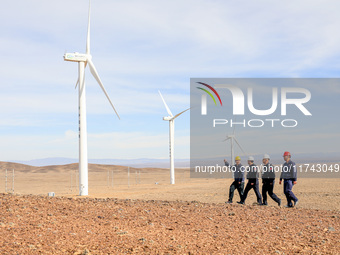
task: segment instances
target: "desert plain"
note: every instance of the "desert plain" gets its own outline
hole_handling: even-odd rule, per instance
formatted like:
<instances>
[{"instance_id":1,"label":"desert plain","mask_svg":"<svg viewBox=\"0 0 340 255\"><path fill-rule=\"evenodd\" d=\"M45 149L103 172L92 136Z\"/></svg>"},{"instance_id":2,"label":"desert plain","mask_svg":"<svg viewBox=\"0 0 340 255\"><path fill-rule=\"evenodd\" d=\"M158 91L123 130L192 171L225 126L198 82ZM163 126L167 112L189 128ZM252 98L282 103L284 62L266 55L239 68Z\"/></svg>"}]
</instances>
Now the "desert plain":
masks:
<instances>
[{"instance_id":1,"label":"desert plain","mask_svg":"<svg viewBox=\"0 0 340 255\"><path fill-rule=\"evenodd\" d=\"M278 207L269 197L269 206L257 206L254 192L250 191L246 205L238 205L239 195L235 193L234 204L230 205L225 204L232 179L204 179L190 178L189 169L176 168L176 185L169 185L169 169L145 168L130 168L123 166L89 165L89 196L78 197L78 164L56 166L37 167L5 162L0 162L0 170L0 254L7 254L295 254L340 254L340 183L338 178L300 178L293 190L299 201L297 208ZM277 178L274 192L285 202L282 185L279 186ZM48 192L54 192L56 197L47 197Z\"/></svg>"}]
</instances>

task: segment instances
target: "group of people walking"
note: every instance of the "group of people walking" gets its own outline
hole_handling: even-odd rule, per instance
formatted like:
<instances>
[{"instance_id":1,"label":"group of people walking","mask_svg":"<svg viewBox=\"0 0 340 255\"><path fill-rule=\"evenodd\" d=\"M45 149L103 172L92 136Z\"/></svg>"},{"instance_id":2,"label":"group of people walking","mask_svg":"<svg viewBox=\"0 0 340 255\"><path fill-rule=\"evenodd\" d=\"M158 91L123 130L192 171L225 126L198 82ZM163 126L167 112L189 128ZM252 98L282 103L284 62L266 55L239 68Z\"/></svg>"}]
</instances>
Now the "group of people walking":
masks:
<instances>
[{"instance_id":1,"label":"group of people walking","mask_svg":"<svg viewBox=\"0 0 340 255\"><path fill-rule=\"evenodd\" d=\"M262 160L263 166L261 170L259 168L254 162L254 157L250 156L248 159L248 168L247 168L241 164L241 159L238 155L235 159L235 165L231 166L225 159L224 161L226 166L233 168L234 176L234 181L230 186L228 203L232 203L235 189L239 192L240 198L239 204L244 204L250 190L253 189L256 195L258 205L267 205L267 194L281 207L281 199L274 193L275 175L274 167L270 162L270 156L265 153ZM282 184L282 179L284 184L284 191L287 201L286 207L294 207L298 204L298 200L292 191L293 185L297 184L297 175L296 164L291 159L291 154L287 151L283 153L284 162L281 171L280 180L279 184ZM262 197L259 188L259 183L260 173L261 171L262 183ZM244 189L245 179L245 172L247 172L246 177L248 181L246 186Z\"/></svg>"}]
</instances>

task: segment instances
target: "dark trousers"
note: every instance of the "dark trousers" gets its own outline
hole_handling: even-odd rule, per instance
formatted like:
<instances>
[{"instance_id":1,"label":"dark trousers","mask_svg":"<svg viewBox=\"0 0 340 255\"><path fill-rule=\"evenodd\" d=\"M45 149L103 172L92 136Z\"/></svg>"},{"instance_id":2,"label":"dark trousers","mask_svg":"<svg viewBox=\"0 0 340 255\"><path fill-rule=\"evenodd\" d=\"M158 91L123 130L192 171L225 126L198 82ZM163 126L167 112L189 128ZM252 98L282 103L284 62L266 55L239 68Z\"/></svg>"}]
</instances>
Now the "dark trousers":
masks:
<instances>
[{"instance_id":1,"label":"dark trousers","mask_svg":"<svg viewBox=\"0 0 340 255\"><path fill-rule=\"evenodd\" d=\"M298 200L292 191L293 185L294 185L292 180L290 179L284 179L284 194L286 195L287 201L287 205L291 207L292 205L293 207L292 201L296 202Z\"/></svg>"},{"instance_id":2,"label":"dark trousers","mask_svg":"<svg viewBox=\"0 0 340 255\"><path fill-rule=\"evenodd\" d=\"M266 204L267 204L267 191L269 195L276 203L279 203L280 199L277 196L273 191L275 182L275 180L269 180L263 179L262 193L263 199L263 203Z\"/></svg>"},{"instance_id":3,"label":"dark trousers","mask_svg":"<svg viewBox=\"0 0 340 255\"><path fill-rule=\"evenodd\" d=\"M256 195L258 204L262 202L262 198L260 193L259 190L259 183L257 179L254 183L254 181L248 181L248 182L245 188L244 193L242 197L241 202L245 202L246 199L249 191L253 188Z\"/></svg>"},{"instance_id":4,"label":"dark trousers","mask_svg":"<svg viewBox=\"0 0 340 255\"><path fill-rule=\"evenodd\" d=\"M240 196L240 200L241 198L242 200L244 187L244 182L239 183L238 181L234 181L230 186L229 193L229 202L232 202L234 194L235 189L237 189L238 192Z\"/></svg>"}]
</instances>

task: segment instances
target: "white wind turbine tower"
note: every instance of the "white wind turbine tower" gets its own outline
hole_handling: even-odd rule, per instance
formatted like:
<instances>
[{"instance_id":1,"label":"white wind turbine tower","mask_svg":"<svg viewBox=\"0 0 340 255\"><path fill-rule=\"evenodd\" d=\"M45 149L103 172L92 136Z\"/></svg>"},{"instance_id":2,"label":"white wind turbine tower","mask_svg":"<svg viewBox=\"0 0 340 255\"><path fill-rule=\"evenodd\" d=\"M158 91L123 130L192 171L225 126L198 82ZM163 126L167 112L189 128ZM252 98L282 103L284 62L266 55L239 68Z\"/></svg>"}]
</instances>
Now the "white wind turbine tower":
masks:
<instances>
[{"instance_id":1,"label":"white wind turbine tower","mask_svg":"<svg viewBox=\"0 0 340 255\"><path fill-rule=\"evenodd\" d=\"M179 116L190 109L190 108L187 109L181 112L174 116L173 115L170 110L163 97L160 91L159 92L159 93L161 97L167 111L170 116L164 117L163 116L163 120L168 121L169 121L169 144L170 164L170 184L175 184L175 180L174 161L174 120Z\"/></svg>"},{"instance_id":2,"label":"white wind turbine tower","mask_svg":"<svg viewBox=\"0 0 340 255\"><path fill-rule=\"evenodd\" d=\"M247 155L240 144L239 143L236 138L235 133L235 129L234 127L233 134L231 135L227 135L226 139L224 140L223 141L223 142L226 141L230 140L231 146L231 165L232 167L235 163L234 152L234 142L236 142L236 143L242 151L244 155Z\"/></svg>"},{"instance_id":3,"label":"white wind turbine tower","mask_svg":"<svg viewBox=\"0 0 340 255\"><path fill-rule=\"evenodd\" d=\"M76 52L74 53L64 53L64 60L67 61L78 62L78 80L76 86L79 84L79 102L78 100L79 106L79 195L82 196L88 195L88 169L87 146L87 136L86 113L86 101L85 78L85 68L87 64L91 72L94 77L100 86L118 117L120 120L120 118L111 101L103 85L94 65L92 61L92 57L90 53L90 20L91 0L89 6L88 21L88 25L86 45L86 53L84 54Z\"/></svg>"}]
</instances>

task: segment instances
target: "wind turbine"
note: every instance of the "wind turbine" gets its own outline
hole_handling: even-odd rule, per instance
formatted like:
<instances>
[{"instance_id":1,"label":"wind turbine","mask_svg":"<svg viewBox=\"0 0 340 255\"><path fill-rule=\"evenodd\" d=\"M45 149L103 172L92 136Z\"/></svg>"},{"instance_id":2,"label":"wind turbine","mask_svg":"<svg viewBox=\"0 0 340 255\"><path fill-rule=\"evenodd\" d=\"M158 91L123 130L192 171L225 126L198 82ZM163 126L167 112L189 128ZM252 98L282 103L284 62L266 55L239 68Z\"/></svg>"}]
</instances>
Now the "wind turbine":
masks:
<instances>
[{"instance_id":1,"label":"wind turbine","mask_svg":"<svg viewBox=\"0 0 340 255\"><path fill-rule=\"evenodd\" d=\"M165 101L160 91L159 92L159 93L161 97L167 111L170 116L163 117L163 120L168 121L169 121L169 144L170 164L170 184L175 184L175 180L174 161L174 120L179 116L190 109L190 108L187 109L179 113L174 116L173 115Z\"/></svg>"},{"instance_id":2,"label":"wind turbine","mask_svg":"<svg viewBox=\"0 0 340 255\"><path fill-rule=\"evenodd\" d=\"M76 52L74 53L64 53L64 61L78 62L78 80L75 87L79 84L78 88L79 90L79 152L79 195L82 196L88 195L88 169L87 146L87 136L86 113L86 100L85 77L85 68L88 64L91 73L98 83L106 96L119 119L120 118L111 101L103 85L95 67L92 61L92 57L90 53L90 21L91 1L89 1L88 24L87 36L86 45L86 53L84 54Z\"/></svg>"},{"instance_id":3,"label":"wind turbine","mask_svg":"<svg viewBox=\"0 0 340 255\"><path fill-rule=\"evenodd\" d=\"M236 143L242 151L245 154L243 155L247 155L240 144L239 143L236 138L235 133L235 127L232 135L227 135L226 139L224 140L223 141L223 142L226 141L230 140L231 146L231 166L234 166L235 162L234 155L234 142L236 142Z\"/></svg>"}]
</instances>

